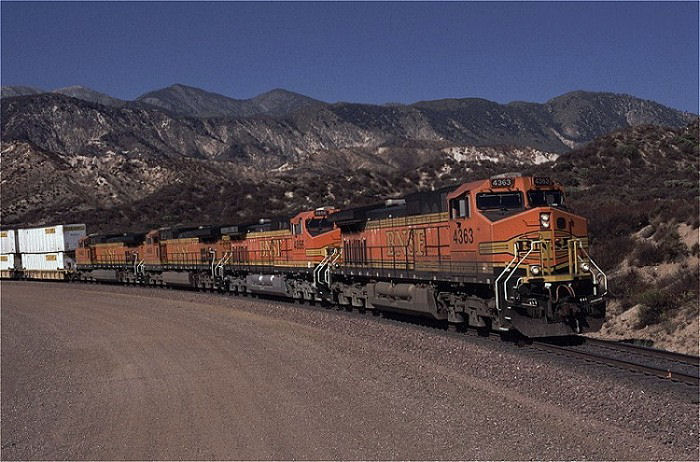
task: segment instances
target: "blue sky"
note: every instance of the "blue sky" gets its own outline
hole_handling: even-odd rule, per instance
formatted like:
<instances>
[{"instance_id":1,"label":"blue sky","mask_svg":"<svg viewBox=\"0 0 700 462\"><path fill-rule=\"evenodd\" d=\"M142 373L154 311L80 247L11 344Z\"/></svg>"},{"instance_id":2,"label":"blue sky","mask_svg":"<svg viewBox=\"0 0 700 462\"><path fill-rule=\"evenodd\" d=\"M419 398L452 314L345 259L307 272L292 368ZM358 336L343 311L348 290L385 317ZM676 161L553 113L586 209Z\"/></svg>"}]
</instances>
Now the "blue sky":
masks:
<instances>
[{"instance_id":1,"label":"blue sky","mask_svg":"<svg viewBox=\"0 0 700 462\"><path fill-rule=\"evenodd\" d=\"M540 102L575 89L626 93L698 113L698 2L672 3L288 3L50 3L1 2L2 85L24 84L49 89L76 84L87 86L120 98L132 99L145 92L180 82L237 98L248 98L273 88L284 88L327 101L404 102L451 97L479 97L501 102L519 100Z\"/></svg>"}]
</instances>

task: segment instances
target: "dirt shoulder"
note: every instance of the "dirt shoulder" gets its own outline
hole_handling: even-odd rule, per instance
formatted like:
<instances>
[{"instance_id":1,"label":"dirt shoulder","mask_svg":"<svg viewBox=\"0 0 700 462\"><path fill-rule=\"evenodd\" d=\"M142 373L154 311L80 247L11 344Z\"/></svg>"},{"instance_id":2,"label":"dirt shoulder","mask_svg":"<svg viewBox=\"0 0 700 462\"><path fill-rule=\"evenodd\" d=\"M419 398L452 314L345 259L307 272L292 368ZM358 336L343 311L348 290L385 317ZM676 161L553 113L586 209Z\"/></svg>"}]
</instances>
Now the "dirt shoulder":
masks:
<instances>
[{"instance_id":1,"label":"dirt shoulder","mask_svg":"<svg viewBox=\"0 0 700 462\"><path fill-rule=\"evenodd\" d=\"M177 291L87 285L5 282L0 286L2 306L2 459L574 459L698 459L698 405L679 395L664 392L652 381L619 379L596 369L575 369L547 357L522 354L512 346L483 341L466 342L432 332L280 304Z\"/></svg>"}]
</instances>

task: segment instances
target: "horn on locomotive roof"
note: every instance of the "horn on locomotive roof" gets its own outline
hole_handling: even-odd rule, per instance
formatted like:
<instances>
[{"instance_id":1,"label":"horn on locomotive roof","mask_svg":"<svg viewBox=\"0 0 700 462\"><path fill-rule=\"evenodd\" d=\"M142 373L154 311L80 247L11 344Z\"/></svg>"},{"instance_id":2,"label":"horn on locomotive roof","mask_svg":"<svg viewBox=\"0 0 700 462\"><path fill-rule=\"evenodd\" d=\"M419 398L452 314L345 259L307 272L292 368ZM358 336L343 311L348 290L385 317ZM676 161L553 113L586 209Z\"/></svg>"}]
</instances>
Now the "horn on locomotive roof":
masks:
<instances>
[{"instance_id":1,"label":"horn on locomotive roof","mask_svg":"<svg viewBox=\"0 0 700 462\"><path fill-rule=\"evenodd\" d=\"M407 204L405 199L388 199L386 200L385 201L385 206L389 207L390 206L398 206Z\"/></svg>"},{"instance_id":2,"label":"horn on locomotive roof","mask_svg":"<svg viewBox=\"0 0 700 462\"><path fill-rule=\"evenodd\" d=\"M271 219L266 218L263 218L259 219L259 224L262 224L260 225L271 223Z\"/></svg>"},{"instance_id":3,"label":"horn on locomotive roof","mask_svg":"<svg viewBox=\"0 0 700 462\"><path fill-rule=\"evenodd\" d=\"M523 176L522 172L507 172L499 174L493 175L489 178L491 179L508 178L521 177Z\"/></svg>"}]
</instances>

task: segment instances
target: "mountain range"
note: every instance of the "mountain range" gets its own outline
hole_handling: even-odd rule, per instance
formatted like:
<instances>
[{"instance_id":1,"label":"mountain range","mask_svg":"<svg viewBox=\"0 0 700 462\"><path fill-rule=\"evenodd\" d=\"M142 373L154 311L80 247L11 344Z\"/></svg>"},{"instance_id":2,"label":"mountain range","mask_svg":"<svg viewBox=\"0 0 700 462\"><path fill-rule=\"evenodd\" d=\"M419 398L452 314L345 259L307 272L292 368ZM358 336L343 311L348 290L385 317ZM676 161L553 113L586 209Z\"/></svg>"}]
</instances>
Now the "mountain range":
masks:
<instances>
[{"instance_id":1,"label":"mountain range","mask_svg":"<svg viewBox=\"0 0 700 462\"><path fill-rule=\"evenodd\" d=\"M459 178L478 171L494 173L505 168L520 169L549 164L597 137L615 130L649 124L681 128L696 119L691 115L633 96L575 91L555 98L543 104L520 102L502 104L475 98L423 101L408 105L375 105L351 103L327 103L279 89L244 101L181 85L176 85L144 95L133 101L123 101L79 86L47 92L27 87L2 87L2 224L50 222L70 217L96 224L162 225L200 218L207 221L232 221L264 212L285 213L323 203L344 205L435 186L446 178Z\"/></svg>"},{"instance_id":2,"label":"mountain range","mask_svg":"<svg viewBox=\"0 0 700 462\"><path fill-rule=\"evenodd\" d=\"M562 153L616 129L644 124L678 127L692 121L692 115L632 96L578 91L559 96L543 104L519 102L504 104L473 98L424 101L408 105L378 105L347 103L326 103L284 90L274 90L247 100L238 100L182 85L147 93L132 101L123 101L83 87L69 87L46 93L27 87L3 87L2 102L2 138L28 141L43 149L68 154L103 155L109 152L150 156L181 156L237 161L266 169L319 157L315 153L342 150L357 150L374 157L384 148L415 146L443 149L458 146L519 146L555 153Z\"/></svg>"}]
</instances>

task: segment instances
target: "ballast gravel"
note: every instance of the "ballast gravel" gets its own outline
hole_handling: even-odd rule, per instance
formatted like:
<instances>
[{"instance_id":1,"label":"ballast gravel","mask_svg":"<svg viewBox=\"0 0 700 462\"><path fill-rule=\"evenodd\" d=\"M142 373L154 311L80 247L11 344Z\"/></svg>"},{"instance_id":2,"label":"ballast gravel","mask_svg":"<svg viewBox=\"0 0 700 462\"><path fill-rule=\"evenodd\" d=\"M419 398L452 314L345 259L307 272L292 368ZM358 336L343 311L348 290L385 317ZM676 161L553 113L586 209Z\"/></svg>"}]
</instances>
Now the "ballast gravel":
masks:
<instances>
[{"instance_id":1,"label":"ballast gravel","mask_svg":"<svg viewBox=\"0 0 700 462\"><path fill-rule=\"evenodd\" d=\"M448 336L446 332L364 316L278 302L183 291L115 286L25 282L1 282L2 459L384 459L488 459L698 460L698 392L653 378L560 357L489 338Z\"/></svg>"}]
</instances>

